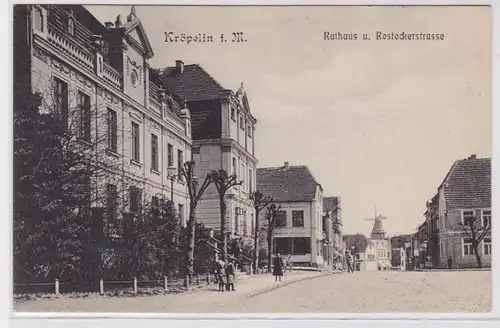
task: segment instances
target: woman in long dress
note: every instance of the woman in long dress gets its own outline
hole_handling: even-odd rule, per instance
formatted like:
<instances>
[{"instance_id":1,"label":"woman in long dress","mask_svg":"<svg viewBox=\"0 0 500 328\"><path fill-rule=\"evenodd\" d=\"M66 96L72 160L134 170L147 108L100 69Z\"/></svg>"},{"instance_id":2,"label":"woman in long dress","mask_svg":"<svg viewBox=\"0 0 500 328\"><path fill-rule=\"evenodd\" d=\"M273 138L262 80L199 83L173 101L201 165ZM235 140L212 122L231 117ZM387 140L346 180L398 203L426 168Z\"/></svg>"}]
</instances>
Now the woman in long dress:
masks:
<instances>
[{"instance_id":1,"label":"woman in long dress","mask_svg":"<svg viewBox=\"0 0 500 328\"><path fill-rule=\"evenodd\" d=\"M281 281L281 279L283 275L283 267L284 265L283 260L280 254L278 253L275 257L273 261L273 274L275 277L275 281Z\"/></svg>"}]
</instances>

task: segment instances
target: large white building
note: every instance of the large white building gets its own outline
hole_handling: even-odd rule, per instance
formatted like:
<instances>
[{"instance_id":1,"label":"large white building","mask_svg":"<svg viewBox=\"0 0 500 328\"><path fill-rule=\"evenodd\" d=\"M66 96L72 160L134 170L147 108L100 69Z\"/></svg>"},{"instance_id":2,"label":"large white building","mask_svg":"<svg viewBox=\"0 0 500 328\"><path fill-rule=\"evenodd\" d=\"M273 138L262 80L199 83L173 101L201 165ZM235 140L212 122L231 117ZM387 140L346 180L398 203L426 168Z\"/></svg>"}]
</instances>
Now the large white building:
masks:
<instances>
[{"instance_id":1,"label":"large white building","mask_svg":"<svg viewBox=\"0 0 500 328\"><path fill-rule=\"evenodd\" d=\"M254 209L248 197L256 189L256 167L258 163L255 152L255 133L256 121L251 112L248 98L242 82L240 89L233 91L225 88L203 68L197 64L185 64L178 59L174 66L163 69L158 72L163 82L172 89L175 94L186 100L192 116L193 158L196 163L195 172L202 179L213 170L225 169L229 175L236 174L242 185L231 188L226 195L225 199L227 207L226 214L226 227L231 237L244 238L247 242L251 242L255 224ZM204 223L205 227L219 230L221 225L220 214L220 200L215 186L211 185L204 194L201 202L197 208L199 221Z\"/></svg>"},{"instance_id":2,"label":"large white building","mask_svg":"<svg viewBox=\"0 0 500 328\"><path fill-rule=\"evenodd\" d=\"M106 193L107 204L93 204L97 206L106 206L111 216L119 222L122 212L135 212L142 202L173 198L182 220L186 217L188 204L186 183L177 177L172 183L167 173L173 169L178 173L182 163L191 158L191 122L189 110L158 80L149 64L154 53L142 24L133 7L127 17L115 17L114 23L102 24L81 5L16 5L15 10L15 64L14 73L16 86L39 92L43 95L48 110L57 109L69 115L68 125L76 125L83 141L91 144L104 140L98 147L97 157L100 162L113 163L114 170L107 176L98 178L96 193ZM71 121L75 111L82 113L79 121ZM125 201L114 202L115 197Z\"/></svg>"},{"instance_id":3,"label":"large white building","mask_svg":"<svg viewBox=\"0 0 500 328\"><path fill-rule=\"evenodd\" d=\"M286 257L291 255L294 265L309 265L323 268L327 255L324 248L327 238L323 228L323 190L321 186L313 176L307 166L290 166L288 162L281 167L261 168L257 169L257 189L266 196L270 196L281 209L276 220L276 227L273 234L273 253L280 253ZM266 226L266 211L261 211L260 226ZM267 249L267 244L261 246Z\"/></svg>"}]
</instances>

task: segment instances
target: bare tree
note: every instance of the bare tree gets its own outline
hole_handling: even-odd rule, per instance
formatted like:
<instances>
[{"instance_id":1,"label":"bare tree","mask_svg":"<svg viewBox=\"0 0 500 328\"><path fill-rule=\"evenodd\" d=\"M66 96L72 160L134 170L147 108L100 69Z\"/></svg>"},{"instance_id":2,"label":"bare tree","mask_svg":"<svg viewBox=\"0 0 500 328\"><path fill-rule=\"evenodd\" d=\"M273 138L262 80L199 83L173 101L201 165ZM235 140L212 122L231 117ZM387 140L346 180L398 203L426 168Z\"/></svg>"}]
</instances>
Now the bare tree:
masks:
<instances>
[{"instance_id":1,"label":"bare tree","mask_svg":"<svg viewBox=\"0 0 500 328\"><path fill-rule=\"evenodd\" d=\"M470 238L477 263L478 267L481 268L483 267L481 256L479 252L479 246L487 234L491 232L491 217L486 217L478 216L475 212L474 215L469 217L465 217L463 222L459 223L466 235Z\"/></svg>"},{"instance_id":2,"label":"bare tree","mask_svg":"<svg viewBox=\"0 0 500 328\"><path fill-rule=\"evenodd\" d=\"M264 196L263 193L258 190L254 191L256 192L251 193L250 197L250 201L251 201L255 211L254 236L253 235L254 243L253 252L252 257L254 274L258 269L258 264L259 244L258 240L260 228L259 229L260 217L260 212L268 206L274 200L268 196Z\"/></svg>"},{"instance_id":3,"label":"bare tree","mask_svg":"<svg viewBox=\"0 0 500 328\"><path fill-rule=\"evenodd\" d=\"M267 223L262 229L267 232L267 236L268 256L268 272L271 272L272 256L274 251L273 248L273 237L274 231L277 226L276 218L278 213L281 209L281 205L277 205L274 203L267 205L266 210L267 210L266 217Z\"/></svg>"},{"instance_id":4,"label":"bare tree","mask_svg":"<svg viewBox=\"0 0 500 328\"><path fill-rule=\"evenodd\" d=\"M227 191L236 186L242 185L243 181L238 181L236 174L228 175L227 171L223 169L211 171L211 180L215 185L219 196L220 214L221 227L222 249L222 255L224 262L227 262L227 245L226 222L226 203L225 198Z\"/></svg>"},{"instance_id":5,"label":"bare tree","mask_svg":"<svg viewBox=\"0 0 500 328\"><path fill-rule=\"evenodd\" d=\"M193 170L195 166L195 160L191 160L184 163L182 173L186 181L190 200L189 216L187 221L185 251L185 284L188 288L194 272L194 259L195 237L195 232L197 224L196 209L201 197L212 182L212 178L211 173L208 173L200 187L198 178L194 174Z\"/></svg>"}]
</instances>

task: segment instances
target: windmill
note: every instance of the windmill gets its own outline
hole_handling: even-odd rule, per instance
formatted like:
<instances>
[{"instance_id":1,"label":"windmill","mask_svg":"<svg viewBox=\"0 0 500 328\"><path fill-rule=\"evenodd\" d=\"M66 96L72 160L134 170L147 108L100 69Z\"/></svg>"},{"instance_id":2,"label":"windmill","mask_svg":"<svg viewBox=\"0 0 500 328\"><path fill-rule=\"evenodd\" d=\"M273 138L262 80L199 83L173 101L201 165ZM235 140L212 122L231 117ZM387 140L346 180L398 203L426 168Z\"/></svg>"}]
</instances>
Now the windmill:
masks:
<instances>
[{"instance_id":1,"label":"windmill","mask_svg":"<svg viewBox=\"0 0 500 328\"><path fill-rule=\"evenodd\" d=\"M382 221L388 219L380 214L377 214L377 210L375 206L374 218L368 218L363 220L368 221L374 221L374 223L371 234L371 239L383 239L386 237L386 233L383 227Z\"/></svg>"}]
</instances>

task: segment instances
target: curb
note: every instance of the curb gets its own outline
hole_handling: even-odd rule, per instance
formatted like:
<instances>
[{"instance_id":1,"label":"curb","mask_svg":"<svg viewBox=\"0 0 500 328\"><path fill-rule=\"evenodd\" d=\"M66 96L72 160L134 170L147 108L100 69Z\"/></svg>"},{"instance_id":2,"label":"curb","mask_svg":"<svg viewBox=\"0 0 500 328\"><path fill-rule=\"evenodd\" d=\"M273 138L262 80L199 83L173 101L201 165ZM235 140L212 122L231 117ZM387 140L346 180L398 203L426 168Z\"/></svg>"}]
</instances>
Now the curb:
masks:
<instances>
[{"instance_id":1,"label":"curb","mask_svg":"<svg viewBox=\"0 0 500 328\"><path fill-rule=\"evenodd\" d=\"M302 282L308 280L312 280L318 278L320 278L331 275L343 273L342 272L334 271L328 271L328 272L316 275L317 276L311 276L298 279L297 280L287 281L280 284L265 288L265 289L259 291L248 293L242 296L243 299L248 299L267 293L276 289L291 285L292 284Z\"/></svg>"}]
</instances>

